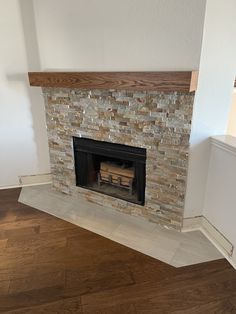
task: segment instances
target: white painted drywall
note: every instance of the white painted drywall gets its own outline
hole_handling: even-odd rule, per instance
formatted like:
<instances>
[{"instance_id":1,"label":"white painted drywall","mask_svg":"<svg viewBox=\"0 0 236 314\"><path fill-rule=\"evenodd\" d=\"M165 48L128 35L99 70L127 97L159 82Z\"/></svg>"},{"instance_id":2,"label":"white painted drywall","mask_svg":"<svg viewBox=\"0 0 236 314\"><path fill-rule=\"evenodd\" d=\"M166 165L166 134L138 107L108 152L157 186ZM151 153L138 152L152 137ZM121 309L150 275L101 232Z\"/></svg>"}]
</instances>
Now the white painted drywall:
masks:
<instances>
[{"instance_id":1,"label":"white painted drywall","mask_svg":"<svg viewBox=\"0 0 236 314\"><path fill-rule=\"evenodd\" d=\"M35 44L33 37L34 28L32 24L32 8L28 0L21 1L15 0L8 1L6 0L1 2L0 19L0 40L1 44L0 53L0 187L12 186L19 184L18 176L45 173L49 171L49 163L47 141L43 108L43 102L38 91L33 91L28 88L27 73L29 68L38 70L38 66L37 62L32 62L32 57L35 57L35 47L27 47L27 44ZM29 28L26 34L24 31L24 27L27 22ZM22 15L24 15L24 25L22 22Z\"/></svg>"},{"instance_id":2,"label":"white painted drywall","mask_svg":"<svg viewBox=\"0 0 236 314\"><path fill-rule=\"evenodd\" d=\"M198 89L195 99L193 115L193 121L190 142L190 159L188 173L187 187L184 217L192 217L201 215L202 213L208 170L209 154L209 137L215 135L225 134L227 129L228 117L231 105L231 100L233 93L233 88L236 71L236 42L235 38L236 30L236 20L235 16L236 8L236 0L207 0L206 9L200 67Z\"/></svg>"},{"instance_id":3,"label":"white painted drywall","mask_svg":"<svg viewBox=\"0 0 236 314\"><path fill-rule=\"evenodd\" d=\"M227 134L234 136L236 136L236 89L234 90L233 99L231 104L231 108L230 111L228 124L227 129Z\"/></svg>"},{"instance_id":4,"label":"white painted drywall","mask_svg":"<svg viewBox=\"0 0 236 314\"><path fill-rule=\"evenodd\" d=\"M175 70L194 69L198 68L199 62L205 5L205 0L119 0L34 0L2 0L1 4L0 19L0 38L1 42L0 57L0 143L1 147L0 160L0 187L18 184L18 176L45 173L49 171L49 162L43 103L40 88L29 88L27 77L28 70L39 71L44 69L97 70Z\"/></svg>"},{"instance_id":5,"label":"white painted drywall","mask_svg":"<svg viewBox=\"0 0 236 314\"><path fill-rule=\"evenodd\" d=\"M205 200L203 214L236 248L236 195L235 191L236 183L236 138L230 138L230 136L225 136L217 143L211 145L211 149L209 167L208 178L206 186ZM234 263L236 263L236 249L233 254ZM227 143L233 143L233 146L227 146Z\"/></svg>"},{"instance_id":6,"label":"white painted drywall","mask_svg":"<svg viewBox=\"0 0 236 314\"><path fill-rule=\"evenodd\" d=\"M136 70L152 71L157 70L173 70L198 69L199 63L205 7L205 0L125 0L39 0L34 0L36 19L41 60L43 69L63 69L91 71Z\"/></svg>"}]
</instances>

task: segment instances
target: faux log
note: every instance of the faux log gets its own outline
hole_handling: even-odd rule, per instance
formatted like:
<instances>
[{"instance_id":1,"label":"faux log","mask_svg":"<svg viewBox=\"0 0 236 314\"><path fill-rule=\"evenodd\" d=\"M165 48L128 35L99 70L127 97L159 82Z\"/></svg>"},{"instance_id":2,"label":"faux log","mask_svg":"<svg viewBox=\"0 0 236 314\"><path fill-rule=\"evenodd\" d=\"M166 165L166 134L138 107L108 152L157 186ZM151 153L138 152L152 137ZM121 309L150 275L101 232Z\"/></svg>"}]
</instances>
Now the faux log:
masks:
<instances>
[{"instance_id":1,"label":"faux log","mask_svg":"<svg viewBox=\"0 0 236 314\"><path fill-rule=\"evenodd\" d=\"M57 88L67 88L90 89L106 89L147 91L152 90L152 91L171 92L175 91L180 92L192 92L196 90L197 86L197 71L179 71L177 72L30 72L28 73L30 85L35 86Z\"/></svg>"},{"instance_id":2,"label":"faux log","mask_svg":"<svg viewBox=\"0 0 236 314\"><path fill-rule=\"evenodd\" d=\"M121 185L125 186L129 186L131 184L129 183L133 181L133 179L132 178L128 178L123 176L116 175L108 172L102 171L100 171L101 180L104 181L109 182L109 177L111 177L112 181L112 183L116 183L117 185L119 182L119 178L120 180Z\"/></svg>"},{"instance_id":3,"label":"faux log","mask_svg":"<svg viewBox=\"0 0 236 314\"><path fill-rule=\"evenodd\" d=\"M102 162L100 168L101 166L101 170L108 173L109 174L115 174L119 176L123 176L129 178L134 178L134 169L132 168L124 168L114 165L109 164L105 162Z\"/></svg>"}]
</instances>

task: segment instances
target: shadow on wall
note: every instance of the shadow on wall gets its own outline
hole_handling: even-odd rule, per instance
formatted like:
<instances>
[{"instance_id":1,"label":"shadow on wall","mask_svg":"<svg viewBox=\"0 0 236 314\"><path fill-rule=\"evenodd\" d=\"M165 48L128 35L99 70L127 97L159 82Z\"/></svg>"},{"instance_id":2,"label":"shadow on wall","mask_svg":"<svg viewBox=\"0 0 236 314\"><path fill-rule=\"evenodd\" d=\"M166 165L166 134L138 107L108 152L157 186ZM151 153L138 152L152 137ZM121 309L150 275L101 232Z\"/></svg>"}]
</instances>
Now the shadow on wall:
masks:
<instances>
[{"instance_id":1,"label":"shadow on wall","mask_svg":"<svg viewBox=\"0 0 236 314\"><path fill-rule=\"evenodd\" d=\"M47 137L45 116L44 111L44 103L41 91L39 88L30 88L28 78L28 73L21 73L23 74L9 75L7 77L9 81L20 81L25 84L25 88L29 98L31 114L31 122L33 130L35 144L36 148L37 158L37 163L36 168L38 172L35 174L50 173L49 153ZM41 71L41 66L39 52L39 48L37 39L37 35L34 17L34 9L32 0L19 0L19 9L21 16L25 47L28 71Z\"/></svg>"},{"instance_id":2,"label":"shadow on wall","mask_svg":"<svg viewBox=\"0 0 236 314\"><path fill-rule=\"evenodd\" d=\"M205 188L200 190L199 187L206 187L206 179L205 174L207 174L208 170L210 154L210 143L209 132L206 126L202 125L201 132L199 132L199 138L191 141L190 137L190 144L188 172L187 180L186 193L184 214L184 218L188 218L202 215L201 208L203 208L205 193ZM202 175L198 175L200 172Z\"/></svg>"}]
</instances>

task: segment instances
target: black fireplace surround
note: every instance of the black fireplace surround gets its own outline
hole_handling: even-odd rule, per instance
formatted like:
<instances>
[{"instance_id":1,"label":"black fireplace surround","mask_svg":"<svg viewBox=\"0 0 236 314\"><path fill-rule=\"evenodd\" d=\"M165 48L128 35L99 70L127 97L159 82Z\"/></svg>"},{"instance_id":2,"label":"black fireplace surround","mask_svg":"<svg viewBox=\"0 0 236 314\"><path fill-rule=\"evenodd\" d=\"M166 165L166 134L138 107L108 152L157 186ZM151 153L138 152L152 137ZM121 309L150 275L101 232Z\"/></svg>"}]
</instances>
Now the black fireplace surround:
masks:
<instances>
[{"instance_id":1,"label":"black fireplace surround","mask_svg":"<svg viewBox=\"0 0 236 314\"><path fill-rule=\"evenodd\" d=\"M146 164L146 149L124 145L111 143L89 139L76 137L73 137L74 157L75 166L76 184L77 186L108 195L141 205L144 205L145 201ZM118 184L113 184L111 178L106 182L100 180L100 172L101 164L105 164L103 163L124 169L132 170L134 176L128 187L125 187ZM118 178L118 182L120 183L122 179Z\"/></svg>"}]
</instances>

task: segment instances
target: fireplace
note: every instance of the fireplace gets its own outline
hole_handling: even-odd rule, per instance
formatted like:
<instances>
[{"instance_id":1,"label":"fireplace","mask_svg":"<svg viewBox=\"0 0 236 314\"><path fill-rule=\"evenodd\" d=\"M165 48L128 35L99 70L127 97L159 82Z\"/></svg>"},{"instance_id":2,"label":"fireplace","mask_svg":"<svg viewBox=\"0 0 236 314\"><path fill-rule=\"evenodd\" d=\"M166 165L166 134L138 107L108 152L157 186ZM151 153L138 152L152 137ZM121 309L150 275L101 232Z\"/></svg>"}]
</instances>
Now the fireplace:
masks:
<instances>
[{"instance_id":1,"label":"fireplace","mask_svg":"<svg viewBox=\"0 0 236 314\"><path fill-rule=\"evenodd\" d=\"M74 155L75 167L76 185L80 187L108 195L134 203L144 206L145 200L146 165L146 149L124 145L111 143L83 138L73 137Z\"/></svg>"},{"instance_id":2,"label":"fireplace","mask_svg":"<svg viewBox=\"0 0 236 314\"><path fill-rule=\"evenodd\" d=\"M31 73L31 85L42 86L44 94L53 188L76 198L133 215L138 215L157 223L172 228L181 229L183 218L188 162L189 140L194 94L189 91L192 87L191 72L139 73L47 73Z\"/></svg>"}]
</instances>

